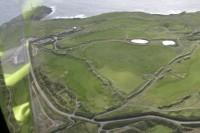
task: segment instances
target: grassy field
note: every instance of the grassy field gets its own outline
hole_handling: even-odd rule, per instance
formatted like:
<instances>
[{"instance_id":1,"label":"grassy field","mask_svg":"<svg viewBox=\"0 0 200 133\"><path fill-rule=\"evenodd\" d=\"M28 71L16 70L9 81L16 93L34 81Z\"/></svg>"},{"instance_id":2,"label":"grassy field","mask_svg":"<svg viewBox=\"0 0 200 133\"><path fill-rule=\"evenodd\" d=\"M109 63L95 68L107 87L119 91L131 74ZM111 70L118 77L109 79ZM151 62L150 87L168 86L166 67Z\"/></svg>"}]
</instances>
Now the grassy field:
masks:
<instances>
[{"instance_id":1,"label":"grassy field","mask_svg":"<svg viewBox=\"0 0 200 133\"><path fill-rule=\"evenodd\" d=\"M185 30L185 25L182 23L174 21L171 25L171 26L167 28L163 26L166 22L166 20L158 21L147 20L135 18L129 19L131 18L110 18L112 19L107 19L97 24L87 24L88 27L81 32L68 37L60 41L61 46L66 47L75 46L82 43L92 42L102 40L121 40L137 38L143 38L151 40L152 39L157 39L161 38L162 39L166 39L170 38L171 39L175 39L178 37L183 36L184 31L183 33L174 31L175 30L179 24L179 27L181 24L182 29L180 30Z\"/></svg>"},{"instance_id":2,"label":"grassy field","mask_svg":"<svg viewBox=\"0 0 200 133\"><path fill-rule=\"evenodd\" d=\"M171 49L173 48L161 46L163 45L142 46L126 45L125 43L115 42L104 42L100 43L97 43L92 45L87 45L79 50L75 51L74 50L74 54L85 57L85 58L90 60L93 61L97 69L100 73L111 81L114 85L117 88L121 91L127 93L125 94L129 94L138 88L141 84L145 82L143 78L144 73L145 74L152 74L156 72L159 68L165 66L172 59L176 56L175 50ZM158 52L155 51L160 51Z\"/></svg>"},{"instance_id":3,"label":"grassy field","mask_svg":"<svg viewBox=\"0 0 200 133\"><path fill-rule=\"evenodd\" d=\"M49 44L42 47L49 50L52 50L54 48L53 44Z\"/></svg>"},{"instance_id":4,"label":"grassy field","mask_svg":"<svg viewBox=\"0 0 200 133\"><path fill-rule=\"evenodd\" d=\"M114 97L109 97L113 94L112 93L111 89L107 88L104 87L101 81L96 78L92 73L92 72L88 70L88 67L86 63L67 56L58 56L47 53L40 53L42 54L38 57L42 59L43 59L42 64L42 70L53 80L51 81L60 82L64 84L71 90L77 94L78 98L78 100L82 101L84 106L88 109L94 111L102 111L105 107L110 106L114 103L115 99Z\"/></svg>"},{"instance_id":5,"label":"grassy field","mask_svg":"<svg viewBox=\"0 0 200 133\"><path fill-rule=\"evenodd\" d=\"M58 20L38 21L28 19L23 21L19 19L5 24L1 26L0 39L0 47L3 45L2 49L0 48L0 57L2 54L3 50L8 50L19 45L22 37L22 23L24 28L26 36L42 37L50 35L54 35L63 32L68 29L75 26L81 28L81 30L68 35L57 43L62 47L72 47L84 44L83 46L72 51L72 56L59 56L54 54L41 51L39 55L35 58L39 61L36 65L41 67L42 72L48 75L51 80L55 82L60 82L65 85L76 94L84 109L91 111L93 113L98 113L106 110L107 108L122 102L122 96L126 96L136 91L147 79L144 78L144 74L153 74L162 67L164 67L175 57L179 54L187 52L194 43L198 43L199 33L190 36L186 36L190 33L199 30L200 20L200 13L196 13L172 15L165 16L161 15L152 15L144 13L139 13L122 12L120 13L108 13L84 19ZM157 108L160 106L168 105L190 94L192 97L171 109L177 109L186 107L199 107L200 103L198 99L199 95L200 77L199 79L200 72L199 68L200 64L200 48L192 56L190 60L182 60L181 62L171 66L172 71L164 73L164 78L158 81L146 91L133 100L124 108L106 115L99 116L99 118L112 118L131 115L153 111L166 114L179 118L195 118L199 116L199 109L192 109L177 111L165 112ZM23 79L27 73L30 64L28 64L15 73L4 73L6 84L12 88L13 94L13 98L12 105L15 117L19 121L20 132L23 133L31 132L33 121L29 103L29 97L27 79ZM87 60L92 61L96 71L111 82L113 86L105 85L98 77L94 75L85 61L74 58L73 54ZM86 132L93 132L97 130L97 125L84 122L80 122L69 132L75 132L84 130ZM150 40L150 46L138 46L129 44L126 42L136 38L141 38ZM161 45L162 40L180 40L178 47L167 47ZM171 129L158 125L156 127L148 131L153 133L162 132L172 132ZM1 89L1 103L6 97ZM43 47L51 50L54 46L51 44ZM60 50L56 53L65 54L70 51Z\"/></svg>"},{"instance_id":6,"label":"grassy field","mask_svg":"<svg viewBox=\"0 0 200 133\"><path fill-rule=\"evenodd\" d=\"M81 27L85 26L82 31L69 36L59 41L60 45L64 47L76 46L80 44L80 43L84 43L93 41L111 39L123 39L128 38L130 39L135 38L158 39L158 38L165 39L175 39L178 37L184 36L187 32L192 32L192 26L197 25L195 22L194 25L190 25L190 22L186 21L181 21L177 18L184 19L185 16L182 18L179 16L176 17L172 16L164 18L164 17L153 15L151 17L146 14L145 18L141 18L138 14L124 13L115 13L111 15L114 17L107 18L112 14L106 14L95 17L79 20L56 20L40 22L34 21L30 23L25 23L26 27L26 34L28 35L41 36L53 34L64 31L65 28L75 26L81 26Z\"/></svg>"},{"instance_id":7,"label":"grassy field","mask_svg":"<svg viewBox=\"0 0 200 133\"><path fill-rule=\"evenodd\" d=\"M159 28L159 26L157 29L152 27L148 28L149 27L143 28L134 28L134 26L126 27L120 26L118 26L116 27L104 29L94 30L94 32L90 32L86 34L81 35L77 35L77 36L72 39L74 39L79 43L96 41L101 40L110 40L123 39L121 40L128 38L130 39L135 38L143 38L147 39L168 38L175 39L177 36L177 34L173 33L170 32L170 34L164 29L161 28L161 32Z\"/></svg>"},{"instance_id":8,"label":"grassy field","mask_svg":"<svg viewBox=\"0 0 200 133\"><path fill-rule=\"evenodd\" d=\"M128 109L127 107L112 113L107 114L99 117L100 118L114 118L120 116L127 116L144 112L148 112L152 111L167 114L174 117L190 119L191 118L199 118L199 113L200 113L197 107L199 107L199 85L200 79L198 76L200 72L198 68L199 64L200 54L199 55L200 48L198 48L194 54L192 56L190 60L182 60L181 63L177 63L171 67L173 71L164 73L164 79L162 80L158 80L155 85L154 85L148 90L146 92L139 96L130 103ZM188 95L192 95L190 96L192 97L182 103L171 108L167 109L168 110L178 110L176 111L169 111L159 110L158 107L161 106L168 105L175 102ZM179 108L187 108L183 110L179 110Z\"/></svg>"},{"instance_id":9,"label":"grassy field","mask_svg":"<svg viewBox=\"0 0 200 133\"><path fill-rule=\"evenodd\" d=\"M157 126L153 128L148 131L150 133L172 133L173 131L173 130L167 127L161 125L157 125Z\"/></svg>"}]
</instances>

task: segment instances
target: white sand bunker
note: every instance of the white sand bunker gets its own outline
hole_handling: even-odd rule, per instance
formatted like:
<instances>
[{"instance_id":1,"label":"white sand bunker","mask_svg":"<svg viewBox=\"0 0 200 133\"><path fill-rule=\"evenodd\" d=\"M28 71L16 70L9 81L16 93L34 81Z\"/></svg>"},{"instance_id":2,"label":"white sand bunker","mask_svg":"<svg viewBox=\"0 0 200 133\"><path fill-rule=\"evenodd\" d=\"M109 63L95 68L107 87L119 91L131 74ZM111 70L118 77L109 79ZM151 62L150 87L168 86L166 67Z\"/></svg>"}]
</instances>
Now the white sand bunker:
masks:
<instances>
[{"instance_id":1,"label":"white sand bunker","mask_svg":"<svg viewBox=\"0 0 200 133\"><path fill-rule=\"evenodd\" d=\"M132 43L137 44L148 44L150 42L148 40L140 39L135 39L131 40Z\"/></svg>"},{"instance_id":2,"label":"white sand bunker","mask_svg":"<svg viewBox=\"0 0 200 133\"><path fill-rule=\"evenodd\" d=\"M166 40L162 42L163 45L168 46L172 46L176 45L176 42L174 42L176 41Z\"/></svg>"}]
</instances>

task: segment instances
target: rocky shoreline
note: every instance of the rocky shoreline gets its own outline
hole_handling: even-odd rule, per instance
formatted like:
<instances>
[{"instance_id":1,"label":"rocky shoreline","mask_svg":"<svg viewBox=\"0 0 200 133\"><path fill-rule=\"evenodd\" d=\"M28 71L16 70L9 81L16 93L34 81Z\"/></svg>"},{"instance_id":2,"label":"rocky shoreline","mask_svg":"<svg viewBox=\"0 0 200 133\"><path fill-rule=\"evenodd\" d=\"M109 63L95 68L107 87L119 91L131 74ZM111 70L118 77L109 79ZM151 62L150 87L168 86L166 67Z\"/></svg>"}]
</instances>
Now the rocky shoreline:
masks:
<instances>
[{"instance_id":1,"label":"rocky shoreline","mask_svg":"<svg viewBox=\"0 0 200 133\"><path fill-rule=\"evenodd\" d=\"M31 19L34 20L40 20L52 13L53 9L49 7L44 6L40 6L34 9L35 11L36 12L32 15Z\"/></svg>"}]
</instances>

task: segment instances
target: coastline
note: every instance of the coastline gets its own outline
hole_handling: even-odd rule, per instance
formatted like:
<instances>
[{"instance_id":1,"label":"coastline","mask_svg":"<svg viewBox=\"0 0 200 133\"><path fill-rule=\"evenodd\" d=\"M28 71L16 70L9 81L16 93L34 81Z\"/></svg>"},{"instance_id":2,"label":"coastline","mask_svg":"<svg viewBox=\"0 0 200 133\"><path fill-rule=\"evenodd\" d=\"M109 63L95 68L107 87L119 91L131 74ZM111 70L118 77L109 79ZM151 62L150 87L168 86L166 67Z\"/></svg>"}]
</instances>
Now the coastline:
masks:
<instances>
[{"instance_id":1,"label":"coastline","mask_svg":"<svg viewBox=\"0 0 200 133\"><path fill-rule=\"evenodd\" d=\"M167 11L169 12L146 12L142 10L143 11L137 10L139 11L114 11L106 12L108 11L101 13L97 13L94 15L90 15L82 13L74 15L55 15L57 11L57 7L55 6L50 6L52 7L44 6L50 8L52 12L48 14L48 15L41 19L43 20L47 20L62 19L83 19L85 18L92 17L104 14L111 13L119 12L120 13L127 12L132 13L136 13L136 12L148 14L153 15L159 15L163 16L174 15L185 14L196 13L200 12L200 11L194 10L186 11L176 10L178 11L172 10Z\"/></svg>"},{"instance_id":2,"label":"coastline","mask_svg":"<svg viewBox=\"0 0 200 133\"><path fill-rule=\"evenodd\" d=\"M62 16L53 16L55 13L57 9L56 6L52 6L47 8L51 8L52 12L48 15L43 18L42 20L46 20L61 19L83 19L89 17L84 14L79 14L72 16L68 15L70 16L66 15Z\"/></svg>"},{"instance_id":3,"label":"coastline","mask_svg":"<svg viewBox=\"0 0 200 133\"><path fill-rule=\"evenodd\" d=\"M31 16L29 16L29 19L38 21L39 20L44 21L48 20L65 19L83 19L100 15L111 13L141 13L153 15L164 16L173 15L188 14L195 13L199 13L200 11L184 11L174 12L170 14L157 13L153 13L141 11L121 11L105 12L93 15L88 15L88 16L84 14L78 14L73 16L63 15L64 16L60 15L56 16L55 15L57 11L57 10L56 6L50 6L52 7L46 6L37 6L39 7L35 7L34 9L26 12L31 14ZM5 24L8 23L13 22L11 23L21 21L21 15L20 15L1 25L0 26L0 27Z\"/></svg>"}]
</instances>

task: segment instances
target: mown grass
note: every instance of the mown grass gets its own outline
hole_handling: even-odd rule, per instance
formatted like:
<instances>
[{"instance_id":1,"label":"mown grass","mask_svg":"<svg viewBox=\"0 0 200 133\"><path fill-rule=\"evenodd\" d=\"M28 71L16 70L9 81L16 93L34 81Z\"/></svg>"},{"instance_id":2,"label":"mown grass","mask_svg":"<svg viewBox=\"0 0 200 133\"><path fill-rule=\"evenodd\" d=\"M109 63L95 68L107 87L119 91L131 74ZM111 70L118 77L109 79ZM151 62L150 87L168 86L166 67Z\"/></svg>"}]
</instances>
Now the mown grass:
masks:
<instances>
[{"instance_id":1,"label":"mown grass","mask_svg":"<svg viewBox=\"0 0 200 133\"><path fill-rule=\"evenodd\" d=\"M98 25L97 26L96 28L91 26L91 30L84 34L77 35L71 38L76 41L74 42L80 43L96 41L103 40L121 40L137 38L143 38L151 40L152 39L156 39L160 38L162 39L166 39L170 38L171 39L175 39L183 35L181 33L177 33L161 26L154 24L156 23L155 21L153 26L152 23L154 22L146 22L146 20L139 20L141 21L140 25L134 25L134 23L131 24L132 21L135 21L131 19L125 20L127 19L120 19L122 20L118 22L112 21L113 20L108 21L113 25L117 25L115 26L107 27L106 23L103 23L102 26ZM124 23L120 23L121 21L130 23L129 25L125 25ZM143 23L147 23L146 25L144 24L143 26ZM120 24L122 24L124 25L120 25Z\"/></svg>"},{"instance_id":2,"label":"mown grass","mask_svg":"<svg viewBox=\"0 0 200 133\"><path fill-rule=\"evenodd\" d=\"M140 46L128 45L124 43L118 42L102 42L104 43L99 43L88 45L80 49L81 50L74 51L74 54L85 57L87 59L93 61L96 68L100 73L111 81L119 90L124 92L128 94L133 91L144 82L143 75L146 74L152 74L156 72L160 67L167 65L167 64L170 60L176 56L175 52L172 48L168 47L152 45L153 46Z\"/></svg>"},{"instance_id":3,"label":"mown grass","mask_svg":"<svg viewBox=\"0 0 200 133\"><path fill-rule=\"evenodd\" d=\"M58 56L50 54L45 52L40 55L39 58L43 58L43 64L42 62L43 71L47 73L47 74L53 81L57 82L61 82L65 84L68 88L77 94L78 100L82 101L84 106L94 111L102 111L105 107L110 106L111 106L114 100L114 97L109 97L112 96L112 91L109 89L104 87L101 81L94 76L85 62L66 56Z\"/></svg>"},{"instance_id":4,"label":"mown grass","mask_svg":"<svg viewBox=\"0 0 200 133\"><path fill-rule=\"evenodd\" d=\"M53 50L54 49L54 45L53 44L49 44L42 47L49 50Z\"/></svg>"},{"instance_id":5,"label":"mown grass","mask_svg":"<svg viewBox=\"0 0 200 133\"><path fill-rule=\"evenodd\" d=\"M114 71L110 68L107 68L105 67L101 69L100 68L99 72L106 77L111 80L111 81L114 85L117 88L121 91L127 93L125 94L129 94L135 90L136 90L137 87L141 85L144 81L142 78L142 76L138 76L137 74L132 73L128 71L127 72L125 71Z\"/></svg>"},{"instance_id":6,"label":"mown grass","mask_svg":"<svg viewBox=\"0 0 200 133\"><path fill-rule=\"evenodd\" d=\"M172 133L173 131L173 130L165 126L161 125L158 125L153 128L149 130L149 133Z\"/></svg>"},{"instance_id":7,"label":"mown grass","mask_svg":"<svg viewBox=\"0 0 200 133\"><path fill-rule=\"evenodd\" d=\"M90 42L95 40L99 40L114 39L125 38L125 36L123 34L123 30L119 28L115 28L111 29L107 29L100 31L93 32L89 32L89 33L78 36L77 35L75 39L79 42Z\"/></svg>"},{"instance_id":8,"label":"mown grass","mask_svg":"<svg viewBox=\"0 0 200 133\"><path fill-rule=\"evenodd\" d=\"M81 44L77 42L73 39L69 38L65 38L63 39L58 41L58 46L63 47L72 47L80 45Z\"/></svg>"}]
</instances>

